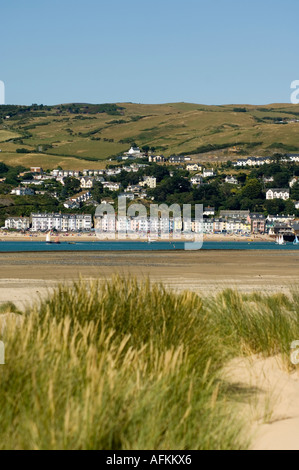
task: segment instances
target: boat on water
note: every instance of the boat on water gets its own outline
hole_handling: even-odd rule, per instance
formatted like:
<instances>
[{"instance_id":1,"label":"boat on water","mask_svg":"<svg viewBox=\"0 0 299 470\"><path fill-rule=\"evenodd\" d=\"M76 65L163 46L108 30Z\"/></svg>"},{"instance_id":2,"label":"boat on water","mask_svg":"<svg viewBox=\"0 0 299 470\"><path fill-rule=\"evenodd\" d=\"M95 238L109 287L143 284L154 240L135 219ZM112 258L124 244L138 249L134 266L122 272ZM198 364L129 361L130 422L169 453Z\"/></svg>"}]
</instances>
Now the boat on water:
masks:
<instances>
[{"instance_id":1,"label":"boat on water","mask_svg":"<svg viewBox=\"0 0 299 470\"><path fill-rule=\"evenodd\" d=\"M296 234L295 239L293 242L293 245L299 245L299 240L297 236Z\"/></svg>"},{"instance_id":2,"label":"boat on water","mask_svg":"<svg viewBox=\"0 0 299 470\"><path fill-rule=\"evenodd\" d=\"M277 236L276 240L276 244L279 245L285 245L286 243L284 239L284 235L281 234Z\"/></svg>"},{"instance_id":3,"label":"boat on water","mask_svg":"<svg viewBox=\"0 0 299 470\"><path fill-rule=\"evenodd\" d=\"M279 244L283 244L278 242L282 236L284 242L294 242L296 237L296 233L294 229L292 227L281 224L273 228L275 229L270 229L269 236L276 239L276 243Z\"/></svg>"}]
</instances>

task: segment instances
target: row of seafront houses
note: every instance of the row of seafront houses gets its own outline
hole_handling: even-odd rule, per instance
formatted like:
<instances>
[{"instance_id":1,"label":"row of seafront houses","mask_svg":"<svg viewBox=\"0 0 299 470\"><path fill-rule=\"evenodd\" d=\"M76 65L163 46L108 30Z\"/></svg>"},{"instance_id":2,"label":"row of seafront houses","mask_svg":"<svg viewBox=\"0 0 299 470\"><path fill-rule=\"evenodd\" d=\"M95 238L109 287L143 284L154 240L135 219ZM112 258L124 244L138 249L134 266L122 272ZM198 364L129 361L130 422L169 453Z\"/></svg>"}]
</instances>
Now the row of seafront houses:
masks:
<instances>
[{"instance_id":1,"label":"row of seafront houses","mask_svg":"<svg viewBox=\"0 0 299 470\"><path fill-rule=\"evenodd\" d=\"M50 214L32 213L30 217L11 217L5 220L5 229L11 229L23 231L40 232L54 231L61 232L91 232L94 228L98 229L102 232L121 232L123 231L140 233L157 232L174 232L178 230L190 231L198 233L202 231L207 234L218 233L251 234L260 234L271 233L278 227L282 226L291 228L296 223L295 216L285 216L281 215L265 217L263 214L255 213L250 213L250 211L220 211L219 217L215 217L215 210L209 207L204 210L203 223L191 219L184 222L181 218L163 217L158 218L140 217L129 217L116 219L117 217L106 215L99 217L94 217L90 214L70 214L54 213Z\"/></svg>"},{"instance_id":2,"label":"row of seafront houses","mask_svg":"<svg viewBox=\"0 0 299 470\"><path fill-rule=\"evenodd\" d=\"M248 167L246 166L253 167L260 166L273 163L274 159L273 157L257 157L251 156L253 157L249 157L232 162L233 167ZM285 156L281 157L279 161L281 162L290 163L298 163L299 161L299 154L286 154Z\"/></svg>"}]
</instances>

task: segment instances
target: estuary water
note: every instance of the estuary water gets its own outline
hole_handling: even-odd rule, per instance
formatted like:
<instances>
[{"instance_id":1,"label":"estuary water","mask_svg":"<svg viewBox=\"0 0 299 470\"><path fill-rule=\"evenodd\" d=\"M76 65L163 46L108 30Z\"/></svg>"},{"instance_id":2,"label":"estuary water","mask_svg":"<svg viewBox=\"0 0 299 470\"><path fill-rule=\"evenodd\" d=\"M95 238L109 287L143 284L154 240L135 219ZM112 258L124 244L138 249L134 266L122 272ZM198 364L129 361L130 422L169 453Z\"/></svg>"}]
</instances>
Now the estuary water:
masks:
<instances>
[{"instance_id":1,"label":"estuary water","mask_svg":"<svg viewBox=\"0 0 299 470\"><path fill-rule=\"evenodd\" d=\"M42 241L4 241L0 243L0 252L4 253L19 252L61 252L66 251L70 252L85 251L162 251L185 250L185 242L159 241L150 243L146 242L122 241L93 241L65 242L48 244ZM299 245L293 245L293 243L287 243L284 245L277 245L275 241L271 242L227 241L220 242L216 241L208 241L203 243L202 250L277 250L281 251L286 250L299 250Z\"/></svg>"}]
</instances>

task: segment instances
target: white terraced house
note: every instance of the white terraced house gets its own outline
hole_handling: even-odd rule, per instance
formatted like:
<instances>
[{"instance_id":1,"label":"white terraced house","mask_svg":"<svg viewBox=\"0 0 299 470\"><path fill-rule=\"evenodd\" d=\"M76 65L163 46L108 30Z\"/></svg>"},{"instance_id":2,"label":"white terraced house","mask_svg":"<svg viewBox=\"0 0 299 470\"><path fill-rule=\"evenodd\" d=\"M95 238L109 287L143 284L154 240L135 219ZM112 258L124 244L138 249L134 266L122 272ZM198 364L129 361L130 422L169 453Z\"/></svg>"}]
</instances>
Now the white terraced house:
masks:
<instances>
[{"instance_id":1,"label":"white terraced house","mask_svg":"<svg viewBox=\"0 0 299 470\"><path fill-rule=\"evenodd\" d=\"M22 230L26 230L30 228L30 219L27 217L11 217L5 220L5 228L8 229Z\"/></svg>"},{"instance_id":2,"label":"white terraced house","mask_svg":"<svg viewBox=\"0 0 299 470\"><path fill-rule=\"evenodd\" d=\"M201 166L196 163L192 164L187 164L186 169L188 171L200 171L202 170L202 166Z\"/></svg>"},{"instance_id":3,"label":"white terraced house","mask_svg":"<svg viewBox=\"0 0 299 470\"><path fill-rule=\"evenodd\" d=\"M288 200L290 196L290 192L289 189L279 188L275 188L267 190L266 195L266 199L268 200L279 199Z\"/></svg>"},{"instance_id":4,"label":"white terraced house","mask_svg":"<svg viewBox=\"0 0 299 470\"><path fill-rule=\"evenodd\" d=\"M90 231L92 227L92 216L89 214L31 214L32 222L32 232L43 231L49 231L54 229L58 231L80 231L78 230Z\"/></svg>"},{"instance_id":5,"label":"white terraced house","mask_svg":"<svg viewBox=\"0 0 299 470\"><path fill-rule=\"evenodd\" d=\"M84 191L78 194L77 194L66 201L65 200L64 207L69 208L76 207L80 207L80 204L87 201L88 200L92 197L90 191Z\"/></svg>"},{"instance_id":6,"label":"white terraced house","mask_svg":"<svg viewBox=\"0 0 299 470\"><path fill-rule=\"evenodd\" d=\"M104 175L105 170L101 169L103 170L90 170L86 169L84 170L83 171L83 176L97 176Z\"/></svg>"},{"instance_id":7,"label":"white terraced house","mask_svg":"<svg viewBox=\"0 0 299 470\"><path fill-rule=\"evenodd\" d=\"M104 188L109 190L112 191L118 191L120 189L121 185L120 183L113 182L107 181L109 182L103 182L102 184Z\"/></svg>"},{"instance_id":8,"label":"white terraced house","mask_svg":"<svg viewBox=\"0 0 299 470\"><path fill-rule=\"evenodd\" d=\"M57 176L64 177L74 177L78 178L80 175L80 171L74 170L61 170L55 169L54 171L53 169L51 173L53 177L59 177Z\"/></svg>"},{"instance_id":9,"label":"white terraced house","mask_svg":"<svg viewBox=\"0 0 299 470\"><path fill-rule=\"evenodd\" d=\"M203 232L206 233L213 233L214 227L214 223L213 219L204 219L203 222Z\"/></svg>"},{"instance_id":10,"label":"white terraced house","mask_svg":"<svg viewBox=\"0 0 299 470\"><path fill-rule=\"evenodd\" d=\"M215 208L213 207L207 206L209 207L204 208L203 215L206 216L214 216L215 214Z\"/></svg>"}]
</instances>

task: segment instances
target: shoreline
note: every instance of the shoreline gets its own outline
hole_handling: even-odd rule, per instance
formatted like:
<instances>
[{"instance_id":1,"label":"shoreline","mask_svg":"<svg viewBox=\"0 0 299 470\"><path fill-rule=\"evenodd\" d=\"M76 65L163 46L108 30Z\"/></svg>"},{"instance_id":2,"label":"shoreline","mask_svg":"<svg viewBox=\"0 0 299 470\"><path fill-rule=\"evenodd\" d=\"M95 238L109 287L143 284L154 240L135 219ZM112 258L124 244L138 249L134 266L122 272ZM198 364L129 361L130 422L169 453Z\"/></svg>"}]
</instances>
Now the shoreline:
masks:
<instances>
[{"instance_id":1,"label":"shoreline","mask_svg":"<svg viewBox=\"0 0 299 470\"><path fill-rule=\"evenodd\" d=\"M57 235L61 242L74 242L78 241L93 242L108 242L112 243L117 242L131 242L148 243L147 238L127 239L129 238L121 239L99 238L93 233L81 235L69 233L69 234L52 235L53 241ZM210 241L225 242L261 242L274 241L274 239L268 235L256 235L252 234L251 236L229 235L217 234L204 234L203 239L204 242ZM4 242L8 241L13 242L46 242L45 238L46 234L33 234L30 236L27 234L20 234L4 232L0 232L0 242ZM155 242L168 242L172 243L179 242L187 242L194 241L187 238L180 238L174 239L171 237L168 239L160 239L162 238L155 239Z\"/></svg>"}]
</instances>

